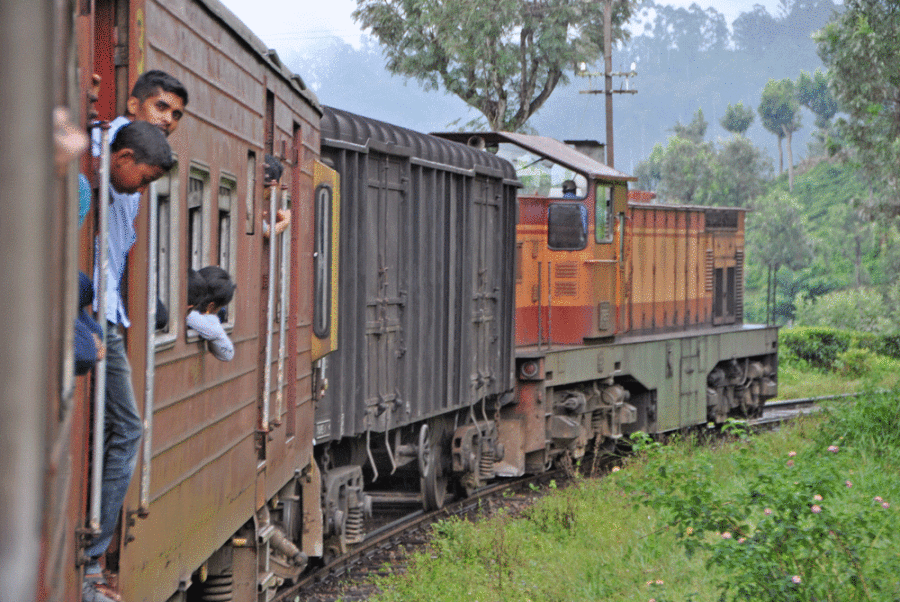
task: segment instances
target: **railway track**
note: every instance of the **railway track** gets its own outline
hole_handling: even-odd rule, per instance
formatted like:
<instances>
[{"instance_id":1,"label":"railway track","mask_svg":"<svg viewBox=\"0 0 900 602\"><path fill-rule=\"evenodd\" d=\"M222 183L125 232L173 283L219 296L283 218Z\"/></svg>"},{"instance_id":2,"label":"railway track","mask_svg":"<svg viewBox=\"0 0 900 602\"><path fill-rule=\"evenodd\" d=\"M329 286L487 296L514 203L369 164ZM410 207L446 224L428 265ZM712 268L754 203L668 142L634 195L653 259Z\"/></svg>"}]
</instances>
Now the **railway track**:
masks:
<instances>
[{"instance_id":1,"label":"railway track","mask_svg":"<svg viewBox=\"0 0 900 602\"><path fill-rule=\"evenodd\" d=\"M371 577L405 572L409 554L423 550L430 540L430 526L449 517L465 517L471 520L490 517L502 509L514 516L546 493L546 486L551 480L564 484L573 474L569 467L519 479L492 484L475 492L472 496L448 504L442 509L430 512L421 511L421 499L409 494L378 494L373 501L373 512L377 515L371 522L368 537L356 549L332 559L277 595L273 602L351 602L365 600L378 592ZM856 398L858 393L785 400L767 403L762 417L748 422L752 426L772 428L797 416L817 412L822 401ZM594 463L590 471L603 473L606 465L614 460L614 456L606 456L606 460ZM402 512L403 507L410 509L399 518L392 518Z\"/></svg>"}]
</instances>

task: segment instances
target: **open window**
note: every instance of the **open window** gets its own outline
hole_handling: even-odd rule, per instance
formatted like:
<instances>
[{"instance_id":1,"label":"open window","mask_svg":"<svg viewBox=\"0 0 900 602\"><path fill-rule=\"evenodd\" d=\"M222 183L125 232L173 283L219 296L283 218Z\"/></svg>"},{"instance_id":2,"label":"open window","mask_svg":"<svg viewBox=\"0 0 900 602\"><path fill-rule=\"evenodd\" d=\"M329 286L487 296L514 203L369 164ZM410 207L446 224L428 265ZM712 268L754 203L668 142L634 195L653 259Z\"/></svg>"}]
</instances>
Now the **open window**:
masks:
<instances>
[{"instance_id":1,"label":"open window","mask_svg":"<svg viewBox=\"0 0 900 602\"><path fill-rule=\"evenodd\" d=\"M612 203L612 186L598 183L596 186L595 205L595 241L598 243L609 243L613 241L614 231L614 219Z\"/></svg>"},{"instance_id":2,"label":"open window","mask_svg":"<svg viewBox=\"0 0 900 602\"><path fill-rule=\"evenodd\" d=\"M236 178L229 175L224 175L220 177L217 202L218 208L218 243L217 254L219 267L227 271L234 281L237 280L235 255L236 257L236 222L235 218ZM234 313L232 309L232 302L221 309L224 316L223 325L227 327L233 326L234 320Z\"/></svg>"},{"instance_id":3,"label":"open window","mask_svg":"<svg viewBox=\"0 0 900 602\"><path fill-rule=\"evenodd\" d=\"M209 194L209 171L197 166L191 166L188 182L187 197L187 220L189 264L192 269L198 270L207 265L208 258L204 240L204 207L207 203L207 198Z\"/></svg>"},{"instance_id":4,"label":"open window","mask_svg":"<svg viewBox=\"0 0 900 602\"><path fill-rule=\"evenodd\" d=\"M150 251L156 254L156 273L157 297L168 309L169 319L165 325L156 331L156 345L164 345L173 342L177 333L178 316L183 303L179 303L180 273L178 269L178 242L179 205L177 196L178 186L178 164L176 163L171 170L154 183L155 196L149 201L156 204L157 214L157 222L156 226L157 242L156 249Z\"/></svg>"}]
</instances>

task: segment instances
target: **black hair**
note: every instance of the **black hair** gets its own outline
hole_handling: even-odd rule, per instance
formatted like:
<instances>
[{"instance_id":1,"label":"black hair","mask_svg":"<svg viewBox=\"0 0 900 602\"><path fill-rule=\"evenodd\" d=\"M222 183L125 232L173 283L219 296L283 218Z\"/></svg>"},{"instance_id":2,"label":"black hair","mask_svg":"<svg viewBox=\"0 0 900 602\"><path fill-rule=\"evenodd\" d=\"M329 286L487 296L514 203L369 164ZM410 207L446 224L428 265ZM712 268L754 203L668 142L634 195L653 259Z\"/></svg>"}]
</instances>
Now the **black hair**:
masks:
<instances>
[{"instance_id":1,"label":"black hair","mask_svg":"<svg viewBox=\"0 0 900 602\"><path fill-rule=\"evenodd\" d=\"M570 179L568 179L562 182L562 188L563 192L575 192L577 187L574 181Z\"/></svg>"},{"instance_id":2,"label":"black hair","mask_svg":"<svg viewBox=\"0 0 900 602\"><path fill-rule=\"evenodd\" d=\"M207 296L202 303L201 308L205 310L209 303L213 303L218 307L222 307L228 304L233 298L236 286L227 271L217 266L207 266L199 270L199 274L203 277L208 287L208 292Z\"/></svg>"},{"instance_id":3,"label":"black hair","mask_svg":"<svg viewBox=\"0 0 900 602\"><path fill-rule=\"evenodd\" d=\"M199 311L201 309L200 305L205 300L209 293L209 289L206 281L202 275L189 267L188 272L187 303L188 305Z\"/></svg>"},{"instance_id":4,"label":"black hair","mask_svg":"<svg viewBox=\"0 0 900 602\"><path fill-rule=\"evenodd\" d=\"M264 181L267 185L271 182L276 182L280 180L284 168L277 158L267 153L264 158Z\"/></svg>"},{"instance_id":5,"label":"black hair","mask_svg":"<svg viewBox=\"0 0 900 602\"><path fill-rule=\"evenodd\" d=\"M171 75L161 70L151 70L142 74L135 83L130 95L136 98L141 102L154 95L158 94L160 90L174 94L182 99L185 106L188 104L188 94L184 85L177 79Z\"/></svg>"},{"instance_id":6,"label":"black hair","mask_svg":"<svg viewBox=\"0 0 900 602\"><path fill-rule=\"evenodd\" d=\"M165 135L160 128L143 121L134 121L125 125L118 130L110 146L111 153L115 153L125 148L132 150L134 154L135 163L161 167L165 172L169 171L175 162Z\"/></svg>"}]
</instances>

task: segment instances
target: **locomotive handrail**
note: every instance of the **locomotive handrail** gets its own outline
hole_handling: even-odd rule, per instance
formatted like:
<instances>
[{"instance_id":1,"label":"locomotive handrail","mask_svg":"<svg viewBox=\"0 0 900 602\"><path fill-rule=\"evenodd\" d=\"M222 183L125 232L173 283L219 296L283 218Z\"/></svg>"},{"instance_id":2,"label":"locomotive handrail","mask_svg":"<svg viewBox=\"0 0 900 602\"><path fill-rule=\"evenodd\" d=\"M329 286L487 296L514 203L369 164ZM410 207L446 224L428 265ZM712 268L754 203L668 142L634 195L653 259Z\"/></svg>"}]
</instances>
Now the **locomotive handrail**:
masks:
<instances>
[{"instance_id":1,"label":"locomotive handrail","mask_svg":"<svg viewBox=\"0 0 900 602\"><path fill-rule=\"evenodd\" d=\"M147 301L148 315L146 327L145 395L144 400L142 446L142 464L141 468L139 516L146 517L149 513L150 470L151 466L154 391L155 381L155 342L157 298L157 253L158 237L157 233L158 217L158 205L156 199L156 182L149 184L148 243L149 247L147 267Z\"/></svg>"},{"instance_id":2,"label":"locomotive handrail","mask_svg":"<svg viewBox=\"0 0 900 602\"><path fill-rule=\"evenodd\" d=\"M102 343L107 345L108 325L106 314L109 258L108 253L108 230L110 171L109 125L106 121L100 124L100 157L98 219L97 250L97 260L98 284L95 296L97 300L97 321L100 326ZM97 362L95 370L93 447L92 455L89 529L94 534L100 533L101 496L104 464L103 459L104 443L106 384L106 370L107 360L105 355Z\"/></svg>"}]
</instances>

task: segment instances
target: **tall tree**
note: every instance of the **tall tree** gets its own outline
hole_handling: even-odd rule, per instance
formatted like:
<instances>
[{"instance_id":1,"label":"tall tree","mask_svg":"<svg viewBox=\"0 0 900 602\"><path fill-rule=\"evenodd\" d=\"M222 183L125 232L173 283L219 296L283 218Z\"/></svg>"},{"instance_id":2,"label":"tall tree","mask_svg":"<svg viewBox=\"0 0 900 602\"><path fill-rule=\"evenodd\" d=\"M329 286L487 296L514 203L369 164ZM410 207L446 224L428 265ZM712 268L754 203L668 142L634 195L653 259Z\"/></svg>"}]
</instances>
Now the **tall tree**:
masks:
<instances>
[{"instance_id":1,"label":"tall tree","mask_svg":"<svg viewBox=\"0 0 900 602\"><path fill-rule=\"evenodd\" d=\"M894 216L900 215L900 84L900 12L898 2L879 0L846 0L844 12L837 16L816 37L821 58L829 69L832 89L846 117L838 120L836 128L849 147L873 190L873 209L881 215Z\"/></svg>"},{"instance_id":2,"label":"tall tree","mask_svg":"<svg viewBox=\"0 0 900 602\"><path fill-rule=\"evenodd\" d=\"M788 157L788 172L789 190L793 189L793 161L791 141L793 133L800 129L800 116L799 105L794 84L790 79L775 80L771 78L764 88L758 110L763 126L778 137L779 149L779 173L783 173L783 158L781 140L785 138Z\"/></svg>"},{"instance_id":3,"label":"tall tree","mask_svg":"<svg viewBox=\"0 0 900 602\"><path fill-rule=\"evenodd\" d=\"M708 124L703 115L702 108L698 108L690 124L684 125L679 122L672 128L675 135L699 144L704 140Z\"/></svg>"},{"instance_id":4,"label":"tall tree","mask_svg":"<svg viewBox=\"0 0 900 602\"><path fill-rule=\"evenodd\" d=\"M741 101L735 105L729 104L720 123L726 131L743 136L752 123L755 117L753 110L749 107L745 107Z\"/></svg>"},{"instance_id":5,"label":"tall tree","mask_svg":"<svg viewBox=\"0 0 900 602\"><path fill-rule=\"evenodd\" d=\"M427 89L444 88L481 112L493 130L519 130L546 101L559 83L568 81L564 70L581 62L592 63L603 55L603 2L576 0L358 0L353 17L382 43L389 72L417 79ZM627 39L628 33L624 26L633 11L633 0L609 0L613 2L612 21L612 42Z\"/></svg>"}]
</instances>

